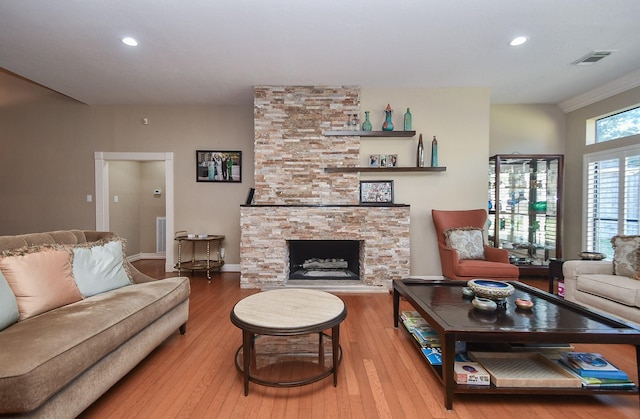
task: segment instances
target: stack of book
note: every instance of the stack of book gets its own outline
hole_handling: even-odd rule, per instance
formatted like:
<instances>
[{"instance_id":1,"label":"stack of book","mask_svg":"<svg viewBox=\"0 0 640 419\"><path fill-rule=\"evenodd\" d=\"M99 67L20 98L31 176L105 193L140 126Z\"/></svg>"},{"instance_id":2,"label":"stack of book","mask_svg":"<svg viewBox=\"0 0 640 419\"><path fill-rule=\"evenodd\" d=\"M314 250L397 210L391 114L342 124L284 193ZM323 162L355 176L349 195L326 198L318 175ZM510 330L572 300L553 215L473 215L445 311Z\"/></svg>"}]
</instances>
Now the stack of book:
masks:
<instances>
[{"instance_id":1,"label":"stack of book","mask_svg":"<svg viewBox=\"0 0 640 419\"><path fill-rule=\"evenodd\" d=\"M597 353L579 352L568 352L563 354L559 359L560 363L580 378L582 382L583 387L598 388L632 388L636 386L629 378L627 374L613 365L601 355Z\"/></svg>"},{"instance_id":2,"label":"stack of book","mask_svg":"<svg viewBox=\"0 0 640 419\"><path fill-rule=\"evenodd\" d=\"M431 327L428 324L417 311L402 311L400 317L403 324L419 344L423 355L431 365L442 365L441 343L437 332ZM456 356L456 361L471 361L462 350Z\"/></svg>"}]
</instances>

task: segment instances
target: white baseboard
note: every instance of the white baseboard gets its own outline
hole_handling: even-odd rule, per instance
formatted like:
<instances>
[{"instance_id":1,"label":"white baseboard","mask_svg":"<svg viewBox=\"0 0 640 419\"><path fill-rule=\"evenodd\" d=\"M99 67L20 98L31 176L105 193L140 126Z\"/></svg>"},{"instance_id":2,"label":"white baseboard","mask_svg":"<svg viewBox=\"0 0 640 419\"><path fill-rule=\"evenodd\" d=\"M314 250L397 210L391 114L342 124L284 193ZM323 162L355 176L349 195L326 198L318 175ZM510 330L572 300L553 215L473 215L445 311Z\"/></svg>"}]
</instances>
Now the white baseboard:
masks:
<instances>
[{"instance_id":1,"label":"white baseboard","mask_svg":"<svg viewBox=\"0 0 640 419\"><path fill-rule=\"evenodd\" d=\"M138 253L138 254L127 256L127 260L130 262L134 262L139 260L148 259L166 259L166 254L162 253Z\"/></svg>"}]
</instances>

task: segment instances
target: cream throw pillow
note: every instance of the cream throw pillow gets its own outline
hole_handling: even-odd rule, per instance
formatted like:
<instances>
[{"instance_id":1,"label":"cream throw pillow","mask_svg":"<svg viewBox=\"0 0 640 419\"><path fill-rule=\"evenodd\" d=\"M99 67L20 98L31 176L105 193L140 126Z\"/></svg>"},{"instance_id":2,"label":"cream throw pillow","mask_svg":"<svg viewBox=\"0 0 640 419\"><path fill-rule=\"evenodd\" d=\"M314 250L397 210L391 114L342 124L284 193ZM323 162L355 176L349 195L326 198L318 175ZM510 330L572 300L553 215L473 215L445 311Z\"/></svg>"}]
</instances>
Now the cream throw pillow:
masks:
<instances>
[{"instance_id":1,"label":"cream throw pillow","mask_svg":"<svg viewBox=\"0 0 640 419\"><path fill-rule=\"evenodd\" d=\"M456 228L445 231L445 237L447 246L457 251L460 260L469 259L485 259L484 252L484 243L483 230L475 227L464 227L462 228Z\"/></svg>"},{"instance_id":2,"label":"cream throw pillow","mask_svg":"<svg viewBox=\"0 0 640 419\"><path fill-rule=\"evenodd\" d=\"M0 269L4 275L16 298L19 311L19 322L26 319L64 305L81 300L82 296L77 287L72 274L71 255L69 251L43 247L32 253L28 253L31 249L26 249L24 255L14 251L12 256L7 256L0 259Z\"/></svg>"},{"instance_id":3,"label":"cream throw pillow","mask_svg":"<svg viewBox=\"0 0 640 419\"><path fill-rule=\"evenodd\" d=\"M635 279L640 279L640 236L629 236L620 235L612 237L611 241L614 251L613 267L615 275L625 276Z\"/></svg>"}]
</instances>

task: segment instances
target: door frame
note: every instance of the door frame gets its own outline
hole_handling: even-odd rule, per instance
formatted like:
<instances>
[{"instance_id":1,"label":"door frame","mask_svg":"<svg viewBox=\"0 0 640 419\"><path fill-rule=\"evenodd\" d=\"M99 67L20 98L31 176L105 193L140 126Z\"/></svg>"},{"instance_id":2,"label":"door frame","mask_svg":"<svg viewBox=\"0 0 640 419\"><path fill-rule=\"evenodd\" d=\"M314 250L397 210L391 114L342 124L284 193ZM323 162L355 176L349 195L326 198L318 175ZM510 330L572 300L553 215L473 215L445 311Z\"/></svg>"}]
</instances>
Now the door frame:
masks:
<instances>
[{"instance_id":1,"label":"door frame","mask_svg":"<svg viewBox=\"0 0 640 419\"><path fill-rule=\"evenodd\" d=\"M165 165L165 203L166 225L166 248L165 271L171 273L174 269L174 243L173 234L167 234L174 231L174 159L173 152L158 153L154 152L94 152L95 170L96 221L96 231L109 231L109 161L164 161Z\"/></svg>"}]
</instances>

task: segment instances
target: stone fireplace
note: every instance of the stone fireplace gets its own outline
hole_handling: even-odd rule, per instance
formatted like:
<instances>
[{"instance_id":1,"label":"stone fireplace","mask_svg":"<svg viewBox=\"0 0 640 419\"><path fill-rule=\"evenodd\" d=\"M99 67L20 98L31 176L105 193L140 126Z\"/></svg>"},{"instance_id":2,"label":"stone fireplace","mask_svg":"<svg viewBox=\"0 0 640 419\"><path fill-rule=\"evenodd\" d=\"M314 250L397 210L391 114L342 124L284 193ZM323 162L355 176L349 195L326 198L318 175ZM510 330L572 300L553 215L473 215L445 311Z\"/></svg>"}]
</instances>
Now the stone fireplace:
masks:
<instances>
[{"instance_id":1,"label":"stone fireplace","mask_svg":"<svg viewBox=\"0 0 640 419\"><path fill-rule=\"evenodd\" d=\"M391 280L408 276L410 260L409 233L409 206L400 204L381 206L359 205L359 173L325 173L325 167L359 167L360 136L326 137L322 131L343 129L348 114L359 113L359 87L266 86L255 88L254 111L255 143L255 186L254 205L241 205L241 288L258 288L286 286L291 280L299 284L299 279L290 279L292 268L290 260L291 244L301 241L349 241L358 243L357 284L369 287L389 287ZM345 280L351 283L355 280L351 277Z\"/></svg>"},{"instance_id":2,"label":"stone fireplace","mask_svg":"<svg viewBox=\"0 0 640 419\"><path fill-rule=\"evenodd\" d=\"M360 280L359 276L361 260L361 245L364 241L356 240L288 240L289 260L289 281L298 279L305 280Z\"/></svg>"}]
</instances>

